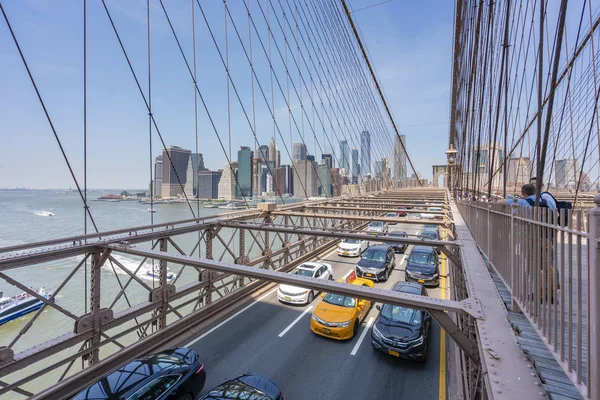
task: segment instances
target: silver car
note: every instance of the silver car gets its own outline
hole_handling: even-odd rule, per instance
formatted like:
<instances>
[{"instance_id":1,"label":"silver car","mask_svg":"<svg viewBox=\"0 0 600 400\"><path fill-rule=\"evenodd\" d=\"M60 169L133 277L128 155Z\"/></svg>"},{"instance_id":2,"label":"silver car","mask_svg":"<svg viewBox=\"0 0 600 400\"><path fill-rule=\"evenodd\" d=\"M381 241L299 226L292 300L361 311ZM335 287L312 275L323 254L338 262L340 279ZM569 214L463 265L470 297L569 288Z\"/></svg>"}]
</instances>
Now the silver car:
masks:
<instances>
[{"instance_id":1,"label":"silver car","mask_svg":"<svg viewBox=\"0 0 600 400\"><path fill-rule=\"evenodd\" d=\"M380 221L374 221L369 224L369 225L366 230L367 234L374 235L386 235L388 232L388 224L384 222Z\"/></svg>"}]
</instances>

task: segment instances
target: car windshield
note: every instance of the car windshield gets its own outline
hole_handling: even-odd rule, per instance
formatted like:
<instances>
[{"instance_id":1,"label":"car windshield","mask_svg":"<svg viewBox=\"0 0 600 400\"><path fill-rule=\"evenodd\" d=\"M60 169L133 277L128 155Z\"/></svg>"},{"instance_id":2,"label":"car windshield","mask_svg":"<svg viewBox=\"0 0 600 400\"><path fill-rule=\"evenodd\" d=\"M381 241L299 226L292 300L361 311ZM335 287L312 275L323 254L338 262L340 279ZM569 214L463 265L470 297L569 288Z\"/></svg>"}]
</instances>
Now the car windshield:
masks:
<instances>
[{"instance_id":1,"label":"car windshield","mask_svg":"<svg viewBox=\"0 0 600 400\"><path fill-rule=\"evenodd\" d=\"M297 268L291 273L293 274L303 276L312 277L313 275L313 271L311 270L301 268Z\"/></svg>"},{"instance_id":2,"label":"car windshield","mask_svg":"<svg viewBox=\"0 0 600 400\"><path fill-rule=\"evenodd\" d=\"M385 261L386 257L386 251L382 250L367 249L363 254L362 258L366 260L379 261Z\"/></svg>"},{"instance_id":3,"label":"car windshield","mask_svg":"<svg viewBox=\"0 0 600 400\"><path fill-rule=\"evenodd\" d=\"M394 213L389 213L385 215L388 217L396 217L396 214Z\"/></svg>"},{"instance_id":4,"label":"car windshield","mask_svg":"<svg viewBox=\"0 0 600 400\"><path fill-rule=\"evenodd\" d=\"M383 227L383 222L377 221L373 222L370 225L371 228L379 228Z\"/></svg>"},{"instance_id":5,"label":"car windshield","mask_svg":"<svg viewBox=\"0 0 600 400\"><path fill-rule=\"evenodd\" d=\"M420 325L422 321L422 315L421 311L394 305L385 304L381 311L381 316L382 316L391 321L409 325L416 326Z\"/></svg>"},{"instance_id":6,"label":"car windshield","mask_svg":"<svg viewBox=\"0 0 600 400\"><path fill-rule=\"evenodd\" d=\"M342 241L343 243L352 244L359 244L360 242L360 240L358 239L343 239Z\"/></svg>"},{"instance_id":7,"label":"car windshield","mask_svg":"<svg viewBox=\"0 0 600 400\"><path fill-rule=\"evenodd\" d=\"M356 298L345 296L329 293L328 292L323 299L324 302L331 304L350 308L355 307L356 303Z\"/></svg>"},{"instance_id":8,"label":"car windshield","mask_svg":"<svg viewBox=\"0 0 600 400\"><path fill-rule=\"evenodd\" d=\"M435 261L432 253L412 253L409 258L409 262L416 264L425 265L435 265Z\"/></svg>"}]
</instances>

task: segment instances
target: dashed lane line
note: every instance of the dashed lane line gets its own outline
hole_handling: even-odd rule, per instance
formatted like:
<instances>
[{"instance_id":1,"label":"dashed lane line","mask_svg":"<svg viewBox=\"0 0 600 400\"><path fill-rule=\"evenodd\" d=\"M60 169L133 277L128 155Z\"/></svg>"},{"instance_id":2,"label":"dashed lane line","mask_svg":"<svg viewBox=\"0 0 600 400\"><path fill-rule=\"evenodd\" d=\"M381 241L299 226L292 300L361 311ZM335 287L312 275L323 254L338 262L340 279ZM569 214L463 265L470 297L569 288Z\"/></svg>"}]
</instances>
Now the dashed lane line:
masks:
<instances>
[{"instance_id":1,"label":"dashed lane line","mask_svg":"<svg viewBox=\"0 0 600 400\"><path fill-rule=\"evenodd\" d=\"M278 337L282 337L297 323L301 320L303 316L313 309L313 306L311 306L306 309L305 309L303 313L299 316L289 325L278 335Z\"/></svg>"},{"instance_id":2,"label":"dashed lane line","mask_svg":"<svg viewBox=\"0 0 600 400\"><path fill-rule=\"evenodd\" d=\"M189 347L199 341L225 324L249 309L254 305L269 296L273 294L278 288L274 288L244 308L223 321L206 332L197 338L186 344L186 347Z\"/></svg>"},{"instance_id":3,"label":"dashed lane line","mask_svg":"<svg viewBox=\"0 0 600 400\"><path fill-rule=\"evenodd\" d=\"M352 357L356 355L359 349L361 344L370 328L374 320L373 316L369 318L369 319L366 326L363 330L359 339L353 349L351 353Z\"/></svg>"}]
</instances>

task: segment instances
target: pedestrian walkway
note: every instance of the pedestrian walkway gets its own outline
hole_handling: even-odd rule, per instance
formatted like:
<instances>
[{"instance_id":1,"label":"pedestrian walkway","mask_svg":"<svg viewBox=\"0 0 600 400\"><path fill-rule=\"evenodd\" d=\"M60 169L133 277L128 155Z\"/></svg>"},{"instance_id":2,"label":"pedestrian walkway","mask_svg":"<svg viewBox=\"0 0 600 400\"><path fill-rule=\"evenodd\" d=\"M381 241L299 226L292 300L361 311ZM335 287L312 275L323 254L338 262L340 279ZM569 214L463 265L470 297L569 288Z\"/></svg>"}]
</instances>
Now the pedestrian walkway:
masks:
<instances>
[{"instance_id":1,"label":"pedestrian walkway","mask_svg":"<svg viewBox=\"0 0 600 400\"><path fill-rule=\"evenodd\" d=\"M538 333L528 319L520 312L515 312L512 308L512 301L510 292L500 277L491 266L484 254L482 254L491 276L508 311L507 318L515 333L519 344L524 352L530 359L533 367L540 378L547 395L553 400L557 400L584 399L572 383L542 340Z\"/></svg>"}]
</instances>

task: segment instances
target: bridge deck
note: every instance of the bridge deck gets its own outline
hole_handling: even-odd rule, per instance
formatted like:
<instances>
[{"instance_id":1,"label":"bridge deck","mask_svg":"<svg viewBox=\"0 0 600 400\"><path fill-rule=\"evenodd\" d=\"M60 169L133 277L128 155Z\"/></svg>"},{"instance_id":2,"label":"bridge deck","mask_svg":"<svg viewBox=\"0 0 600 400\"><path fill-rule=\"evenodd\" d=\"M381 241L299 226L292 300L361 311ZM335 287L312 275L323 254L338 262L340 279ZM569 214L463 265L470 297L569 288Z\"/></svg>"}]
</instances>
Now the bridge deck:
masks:
<instances>
[{"instance_id":1,"label":"bridge deck","mask_svg":"<svg viewBox=\"0 0 600 400\"><path fill-rule=\"evenodd\" d=\"M324 398L431 399L446 399L445 368L439 368L446 363L445 353L440 353L440 327L433 323L428 344L430 353L427 362L422 364L395 358L374 350L370 344L369 320L374 322L378 312L374 306L361 325L357 336L345 343L320 337L312 333L309 327L311 312L319 301L320 297L307 306L296 306L284 305L277 300L275 290L271 290L251 307L208 334L201 334L191 345L202 357L207 369L206 390L237 374L252 371L268 376L281 387L287 398L294 399ZM341 257L333 252L321 258L333 266L335 279L339 279L354 267L358 259ZM413 246L409 246L405 255L401 254L396 255L397 265L389 280L376 286L389 289L396 282L403 279L407 256ZM397 225L397 229L416 234L420 226L410 225ZM430 297L441 297L443 289L428 289Z\"/></svg>"}]
</instances>

